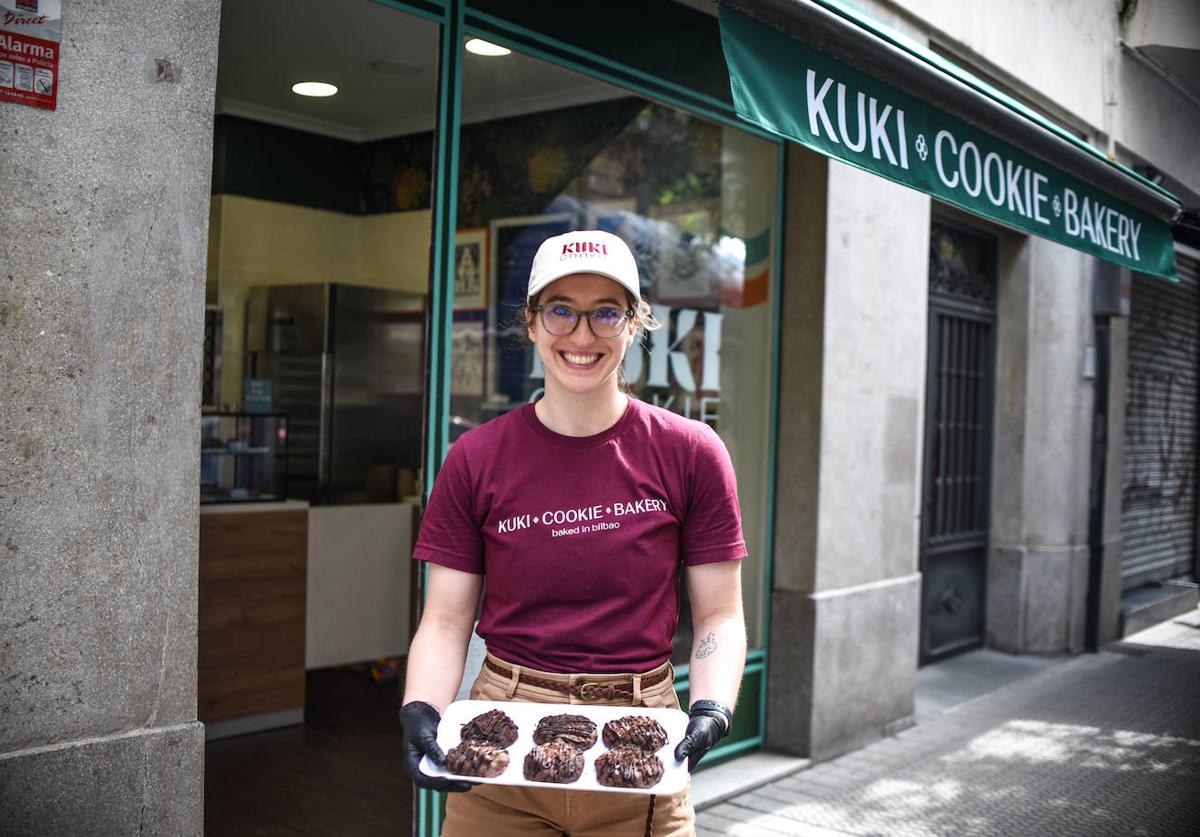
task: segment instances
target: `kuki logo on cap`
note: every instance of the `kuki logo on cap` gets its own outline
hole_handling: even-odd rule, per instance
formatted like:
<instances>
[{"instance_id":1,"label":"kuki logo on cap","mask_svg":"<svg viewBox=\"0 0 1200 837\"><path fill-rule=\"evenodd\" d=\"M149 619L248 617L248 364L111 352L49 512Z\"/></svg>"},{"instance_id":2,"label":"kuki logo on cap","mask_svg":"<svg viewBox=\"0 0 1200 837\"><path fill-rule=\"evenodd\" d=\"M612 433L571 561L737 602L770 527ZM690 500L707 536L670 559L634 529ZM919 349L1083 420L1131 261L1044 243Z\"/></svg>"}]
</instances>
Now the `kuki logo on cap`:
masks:
<instances>
[{"instance_id":1,"label":"kuki logo on cap","mask_svg":"<svg viewBox=\"0 0 1200 837\"><path fill-rule=\"evenodd\" d=\"M605 244L587 241L582 242L575 242L563 244L560 260L572 256L592 254L608 255L608 250Z\"/></svg>"}]
</instances>

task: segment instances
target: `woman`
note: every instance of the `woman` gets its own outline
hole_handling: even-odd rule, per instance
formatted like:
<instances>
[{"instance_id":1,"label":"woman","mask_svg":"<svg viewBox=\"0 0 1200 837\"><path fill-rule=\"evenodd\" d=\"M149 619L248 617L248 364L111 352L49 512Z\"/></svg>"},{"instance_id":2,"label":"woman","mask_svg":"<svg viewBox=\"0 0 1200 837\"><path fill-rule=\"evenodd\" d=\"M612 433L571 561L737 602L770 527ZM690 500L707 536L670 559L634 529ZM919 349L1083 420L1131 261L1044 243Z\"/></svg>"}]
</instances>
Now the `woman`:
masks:
<instances>
[{"instance_id":1,"label":"woman","mask_svg":"<svg viewBox=\"0 0 1200 837\"><path fill-rule=\"evenodd\" d=\"M413 557L431 563L424 613L409 653L402 721L405 763L416 785L451 791L472 790L448 798L444 836L482 834L693 834L690 790L668 797L462 783L426 776L416 768L423 754L440 764L444 756L434 740L440 713L456 694L484 577L487 581L478 629L490 652L472 690L473 698L561 703L678 707L669 660L678 617L679 572L685 573L694 627L690 669L691 712L686 736L674 753L692 766L728 732L747 647L740 588L740 559L746 555L731 463L722 442L708 426L629 398L621 389L621 363L643 327L657 327L641 295L637 264L622 239L602 231L578 231L547 239L535 255L528 285L526 327L546 372L543 397L467 433L452 447L432 492Z\"/></svg>"}]
</instances>

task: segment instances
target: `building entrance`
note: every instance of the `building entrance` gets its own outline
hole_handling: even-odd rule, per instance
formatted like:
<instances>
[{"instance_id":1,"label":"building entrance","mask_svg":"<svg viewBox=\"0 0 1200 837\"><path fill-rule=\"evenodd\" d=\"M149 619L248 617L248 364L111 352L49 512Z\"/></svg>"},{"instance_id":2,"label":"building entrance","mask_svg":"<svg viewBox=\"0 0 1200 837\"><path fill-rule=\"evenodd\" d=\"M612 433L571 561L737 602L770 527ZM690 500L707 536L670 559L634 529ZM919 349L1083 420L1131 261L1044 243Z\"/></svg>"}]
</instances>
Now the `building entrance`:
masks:
<instances>
[{"instance_id":1,"label":"building entrance","mask_svg":"<svg viewBox=\"0 0 1200 837\"><path fill-rule=\"evenodd\" d=\"M986 563L989 535L993 393L994 389L995 243L991 237L937 220L932 224L930 244L927 391L920 566L923 576L920 660L924 664L983 644Z\"/></svg>"}]
</instances>

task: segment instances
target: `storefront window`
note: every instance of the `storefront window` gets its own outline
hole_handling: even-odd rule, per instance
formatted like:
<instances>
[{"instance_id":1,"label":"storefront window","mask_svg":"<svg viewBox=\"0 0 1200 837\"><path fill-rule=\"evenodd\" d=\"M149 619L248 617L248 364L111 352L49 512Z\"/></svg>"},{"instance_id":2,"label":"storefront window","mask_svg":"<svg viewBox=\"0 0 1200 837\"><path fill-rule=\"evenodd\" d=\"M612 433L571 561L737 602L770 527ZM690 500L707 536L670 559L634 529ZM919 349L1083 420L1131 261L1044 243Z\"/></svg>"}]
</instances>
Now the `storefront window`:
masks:
<instances>
[{"instance_id":1,"label":"storefront window","mask_svg":"<svg viewBox=\"0 0 1200 837\"><path fill-rule=\"evenodd\" d=\"M776 145L520 54L486 57L465 53L451 393L452 436L541 396L542 371L525 337L520 315L532 255L545 237L570 230L595 228L613 232L629 243L639 262L644 294L664 326L627 354L624 372L632 394L641 399L711 425L726 443L737 471L744 527L750 554L743 575L751 647L763 647L771 385L771 343L775 301L771 286L777 151ZM676 662L686 662L690 645L690 619L683 617L676 645Z\"/></svg>"},{"instance_id":2,"label":"storefront window","mask_svg":"<svg viewBox=\"0 0 1200 837\"><path fill-rule=\"evenodd\" d=\"M277 60L263 63L257 33L297 11L281 0L250 0L225 6L218 80L208 300L220 325L206 395L211 406L242 411L248 387L266 393L270 410L288 416L287 496L326 506L411 501L418 495L424 409L424 314L429 278L430 166L433 150L437 25L366 0L345 3L320 26L321 10L311 9L272 36ZM304 78L337 82L337 95L312 99L292 92L293 81Z\"/></svg>"},{"instance_id":3,"label":"storefront window","mask_svg":"<svg viewBox=\"0 0 1200 837\"><path fill-rule=\"evenodd\" d=\"M380 829L407 834L414 785L378 743L394 740L409 633L413 562L408 559L418 521L425 399L426 317L430 273L431 185L440 31L437 23L372 0L224 0L221 10L209 247L203 398L204 416L196 637L197 716L205 725L205 823L210 833L365 833ZM304 789L328 782L331 765L354 780L315 798ZM337 94L313 99L292 91L298 81L326 82ZM263 463L286 464L263 479Z\"/></svg>"}]
</instances>

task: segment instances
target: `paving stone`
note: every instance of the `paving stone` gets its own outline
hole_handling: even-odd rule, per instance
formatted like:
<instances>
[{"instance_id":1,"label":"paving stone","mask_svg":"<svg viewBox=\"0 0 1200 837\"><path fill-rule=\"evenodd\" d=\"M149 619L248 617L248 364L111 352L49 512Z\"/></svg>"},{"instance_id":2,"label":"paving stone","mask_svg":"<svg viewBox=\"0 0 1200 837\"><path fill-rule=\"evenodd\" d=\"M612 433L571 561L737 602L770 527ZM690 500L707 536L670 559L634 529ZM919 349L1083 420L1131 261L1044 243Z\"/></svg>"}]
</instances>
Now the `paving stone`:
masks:
<instances>
[{"instance_id":1,"label":"paving stone","mask_svg":"<svg viewBox=\"0 0 1200 837\"><path fill-rule=\"evenodd\" d=\"M704 834L885 835L889 837L979 837L1149 835L1193 834L1200 816L1200 610L1136 635L1098 654L1083 656L1034 674L848 756L768 784L730 800L697 817Z\"/></svg>"},{"instance_id":2,"label":"paving stone","mask_svg":"<svg viewBox=\"0 0 1200 837\"><path fill-rule=\"evenodd\" d=\"M717 808L706 810L697 816L697 825L712 828L723 829L725 834L737 835L750 834L792 834L796 824L777 818L782 825L776 825L770 816L756 811L738 806L728 805L726 811L720 813Z\"/></svg>"},{"instance_id":3,"label":"paving stone","mask_svg":"<svg viewBox=\"0 0 1200 837\"><path fill-rule=\"evenodd\" d=\"M759 793L776 800L791 803L808 803L821 800L821 795L797 791L789 787L784 787L776 782L762 787Z\"/></svg>"}]
</instances>

